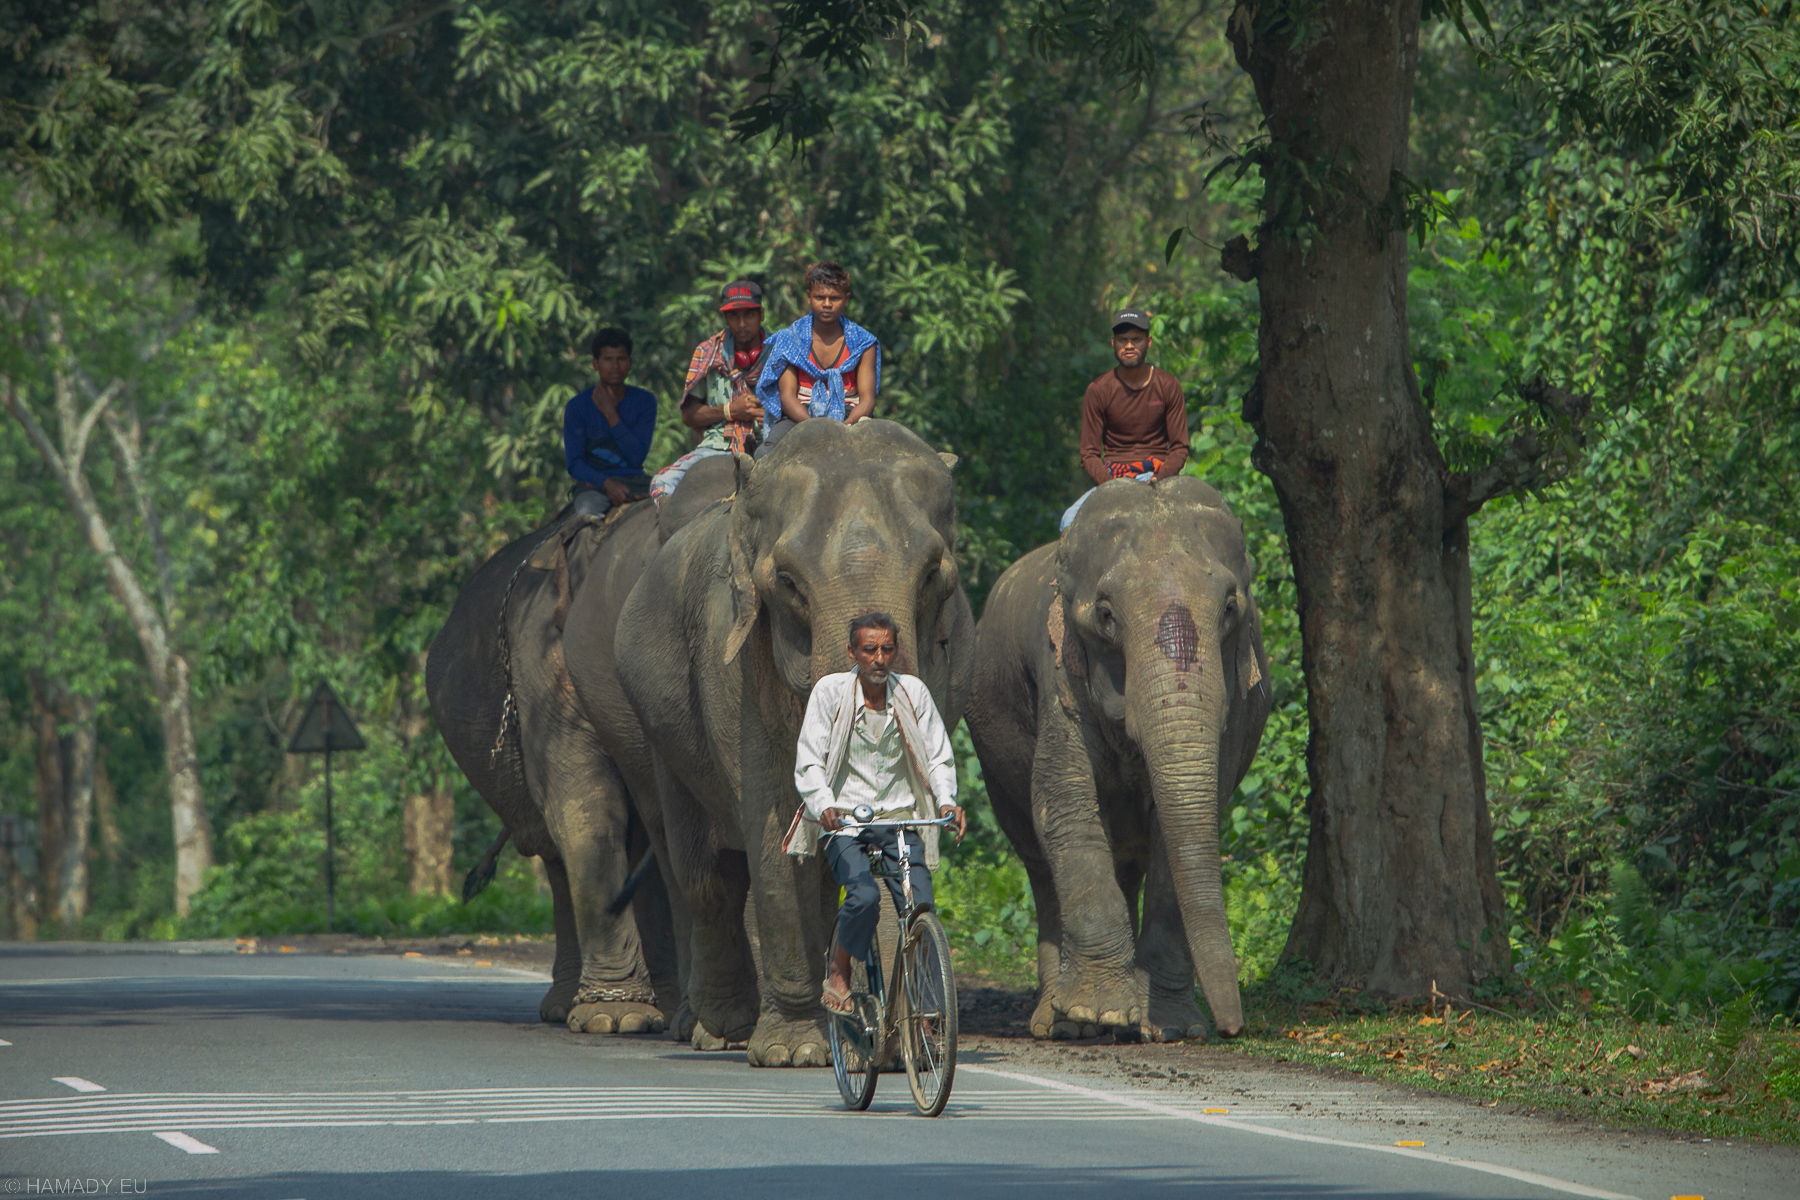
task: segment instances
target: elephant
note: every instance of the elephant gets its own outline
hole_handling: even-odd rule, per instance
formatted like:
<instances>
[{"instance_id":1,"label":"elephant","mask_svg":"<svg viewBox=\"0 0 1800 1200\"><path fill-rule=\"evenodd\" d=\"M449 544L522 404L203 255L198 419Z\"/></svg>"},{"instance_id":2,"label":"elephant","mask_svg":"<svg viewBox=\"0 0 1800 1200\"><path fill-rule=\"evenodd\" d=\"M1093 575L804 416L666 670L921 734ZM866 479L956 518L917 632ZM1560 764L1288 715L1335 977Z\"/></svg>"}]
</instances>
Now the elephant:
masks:
<instances>
[{"instance_id":1,"label":"elephant","mask_svg":"<svg viewBox=\"0 0 1800 1200\"><path fill-rule=\"evenodd\" d=\"M1206 1036L1207 1026L1193 995L1196 975L1220 1035L1235 1035L1243 1023L1220 871L1219 815L1253 761L1270 708L1268 672L1243 529L1217 491L1197 478L1178 476L1152 483L1121 479L1101 485L1059 540L1028 553L1000 576L987 599L977 633L975 679L966 717L996 819L1026 867L1038 914L1039 999L1029 1026L1036 1037L1083 1037L1110 1027L1116 1036L1163 1041Z\"/></svg>"},{"instance_id":2,"label":"elephant","mask_svg":"<svg viewBox=\"0 0 1800 1200\"><path fill-rule=\"evenodd\" d=\"M952 462L902 426L876 419L851 425L819 419L801 423L760 460L735 455L736 495L694 516L644 569L618 617L613 667L653 753L668 858L693 931L685 986L697 1047L744 1041L751 1066L827 1066L830 1060L821 986L836 889L817 856L793 857L782 846L800 801L794 783L795 747L811 684L826 673L849 669L848 622L867 611L887 611L897 622L901 655L895 669L923 677L948 726L958 720L971 683L974 621L958 576ZM746 930L746 899L752 903L754 931Z\"/></svg>"},{"instance_id":3,"label":"elephant","mask_svg":"<svg viewBox=\"0 0 1800 1200\"><path fill-rule=\"evenodd\" d=\"M680 1006L678 899L673 904L662 869L635 874L659 834L650 760L643 746L615 755L601 741L571 674L570 636L604 613L615 614L632 582L660 547L672 515L640 502L615 511L608 521L563 511L550 524L496 552L465 585L428 655L426 685L435 721L456 762L502 820L520 853L541 856L551 888L556 936L553 982L540 1003L540 1018L591 1033L657 1033L675 1018ZM626 913L612 911L631 878L643 878Z\"/></svg>"}]
</instances>

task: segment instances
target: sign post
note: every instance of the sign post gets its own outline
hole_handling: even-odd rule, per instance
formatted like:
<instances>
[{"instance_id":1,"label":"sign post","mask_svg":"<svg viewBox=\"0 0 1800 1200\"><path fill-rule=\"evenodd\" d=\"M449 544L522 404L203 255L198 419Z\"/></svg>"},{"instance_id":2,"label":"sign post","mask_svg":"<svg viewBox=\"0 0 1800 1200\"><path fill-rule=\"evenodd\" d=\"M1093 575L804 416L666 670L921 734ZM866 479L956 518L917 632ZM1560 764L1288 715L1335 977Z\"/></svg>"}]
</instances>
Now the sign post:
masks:
<instances>
[{"instance_id":1,"label":"sign post","mask_svg":"<svg viewBox=\"0 0 1800 1200\"><path fill-rule=\"evenodd\" d=\"M355 751L364 749L366 744L354 722L329 685L321 680L310 698L287 747L287 752L300 754L323 753L325 757L325 804L327 897L328 901L327 928L329 933L335 927L335 850L331 772L331 756L334 751Z\"/></svg>"}]
</instances>

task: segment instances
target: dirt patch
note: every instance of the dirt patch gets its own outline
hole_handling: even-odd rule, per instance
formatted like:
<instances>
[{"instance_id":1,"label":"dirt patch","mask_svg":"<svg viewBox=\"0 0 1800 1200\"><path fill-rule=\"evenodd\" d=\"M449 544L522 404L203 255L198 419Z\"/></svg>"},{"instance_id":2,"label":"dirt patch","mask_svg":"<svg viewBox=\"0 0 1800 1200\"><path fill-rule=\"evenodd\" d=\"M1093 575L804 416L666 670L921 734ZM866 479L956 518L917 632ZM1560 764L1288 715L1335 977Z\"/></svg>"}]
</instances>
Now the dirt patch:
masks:
<instances>
[{"instance_id":1,"label":"dirt patch","mask_svg":"<svg viewBox=\"0 0 1800 1200\"><path fill-rule=\"evenodd\" d=\"M275 954L290 953L442 957L550 972L554 958L554 937L474 935L418 939L367 937L343 934L311 934L236 939L239 954Z\"/></svg>"}]
</instances>

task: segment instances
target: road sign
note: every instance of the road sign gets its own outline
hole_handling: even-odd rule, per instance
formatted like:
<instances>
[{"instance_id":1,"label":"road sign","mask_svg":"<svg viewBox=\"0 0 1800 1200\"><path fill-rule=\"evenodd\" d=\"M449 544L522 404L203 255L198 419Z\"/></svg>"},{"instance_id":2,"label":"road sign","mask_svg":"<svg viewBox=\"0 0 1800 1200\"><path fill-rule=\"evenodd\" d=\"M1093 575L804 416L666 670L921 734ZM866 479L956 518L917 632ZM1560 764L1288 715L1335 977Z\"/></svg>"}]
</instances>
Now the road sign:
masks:
<instances>
[{"instance_id":1,"label":"road sign","mask_svg":"<svg viewBox=\"0 0 1800 1200\"><path fill-rule=\"evenodd\" d=\"M335 752L363 750L366 744L350 715L327 683L321 681L310 698L287 747L287 753L323 753L325 757L325 780L326 870L328 901L328 933L335 927L335 851L331 770L331 754Z\"/></svg>"},{"instance_id":2,"label":"road sign","mask_svg":"<svg viewBox=\"0 0 1800 1200\"><path fill-rule=\"evenodd\" d=\"M327 683L321 681L310 698L287 748L287 753L325 753L365 749L365 741L345 708Z\"/></svg>"}]
</instances>

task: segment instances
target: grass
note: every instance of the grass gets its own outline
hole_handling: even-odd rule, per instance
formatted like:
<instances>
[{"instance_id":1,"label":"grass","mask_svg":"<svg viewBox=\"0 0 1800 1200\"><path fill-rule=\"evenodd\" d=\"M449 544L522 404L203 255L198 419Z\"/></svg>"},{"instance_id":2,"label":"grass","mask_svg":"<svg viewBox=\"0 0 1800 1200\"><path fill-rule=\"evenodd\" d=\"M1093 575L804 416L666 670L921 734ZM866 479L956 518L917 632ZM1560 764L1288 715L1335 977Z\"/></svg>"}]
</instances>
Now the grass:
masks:
<instances>
[{"instance_id":1,"label":"grass","mask_svg":"<svg viewBox=\"0 0 1800 1200\"><path fill-rule=\"evenodd\" d=\"M1723 1140L1760 1140L1800 1145L1800 1037L1786 1021L1766 1022L1730 1009L1717 1020L1692 1019L1664 1024L1641 1023L1626 1016L1551 1009L1505 1013L1460 1007L1388 1007L1346 991L1302 1006L1253 988L1246 997L1246 1032L1234 1045L1245 1054L1339 1068L1424 1089L1472 1097L1487 1105L1561 1110L1618 1126L1659 1128Z\"/></svg>"}]
</instances>

